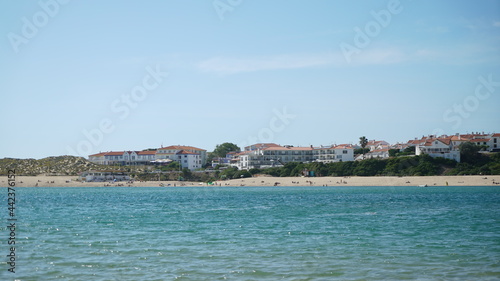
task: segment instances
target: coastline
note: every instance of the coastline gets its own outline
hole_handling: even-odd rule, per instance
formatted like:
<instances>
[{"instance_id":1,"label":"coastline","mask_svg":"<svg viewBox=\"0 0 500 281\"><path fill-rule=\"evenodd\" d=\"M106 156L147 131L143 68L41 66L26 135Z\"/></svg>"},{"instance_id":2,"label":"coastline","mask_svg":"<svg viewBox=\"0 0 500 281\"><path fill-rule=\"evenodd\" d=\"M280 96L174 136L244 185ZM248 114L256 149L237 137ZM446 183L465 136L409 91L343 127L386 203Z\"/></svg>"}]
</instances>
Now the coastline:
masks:
<instances>
[{"instance_id":1,"label":"coastline","mask_svg":"<svg viewBox=\"0 0 500 281\"><path fill-rule=\"evenodd\" d=\"M234 186L274 186L276 182L280 186L420 186L424 185L431 186L497 186L500 181L500 175L494 175L476 176L424 176L390 177L385 176L371 177L280 177L263 176L214 182L214 185L208 185L206 183L187 181L136 181L132 183L122 182L86 182L84 183L77 181L78 176L16 176L16 187L89 187L122 186L153 187L162 186L166 187L173 186ZM7 187L7 177L0 178L0 186Z\"/></svg>"}]
</instances>

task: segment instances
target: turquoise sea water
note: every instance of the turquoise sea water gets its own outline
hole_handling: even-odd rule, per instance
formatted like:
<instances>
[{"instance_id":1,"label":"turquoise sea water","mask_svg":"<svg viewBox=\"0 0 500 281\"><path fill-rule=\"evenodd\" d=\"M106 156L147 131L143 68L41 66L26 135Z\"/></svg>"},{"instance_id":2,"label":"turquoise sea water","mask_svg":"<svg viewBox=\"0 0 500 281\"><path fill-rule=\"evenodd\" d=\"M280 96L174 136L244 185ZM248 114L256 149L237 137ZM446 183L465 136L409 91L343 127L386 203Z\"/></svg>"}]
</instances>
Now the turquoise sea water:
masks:
<instances>
[{"instance_id":1,"label":"turquoise sea water","mask_svg":"<svg viewBox=\"0 0 500 281\"><path fill-rule=\"evenodd\" d=\"M6 263L8 251L6 226L2 230L4 241L0 249L0 254L4 257L0 266L0 280L320 280L500 280L500 187L244 187L238 188L204 187L150 188L108 187L101 188L16 188L18 229L16 235L17 256L16 273L10 273ZM4 200L2 214L6 225L8 200Z\"/></svg>"}]
</instances>

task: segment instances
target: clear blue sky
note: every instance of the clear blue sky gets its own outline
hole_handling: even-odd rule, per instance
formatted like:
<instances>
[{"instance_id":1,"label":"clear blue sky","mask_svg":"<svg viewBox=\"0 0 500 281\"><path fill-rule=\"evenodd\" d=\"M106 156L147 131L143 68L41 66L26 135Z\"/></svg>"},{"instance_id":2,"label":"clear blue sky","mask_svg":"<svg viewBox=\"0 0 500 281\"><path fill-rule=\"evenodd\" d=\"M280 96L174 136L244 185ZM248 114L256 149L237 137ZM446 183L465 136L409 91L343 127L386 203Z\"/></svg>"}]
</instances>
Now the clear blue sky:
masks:
<instances>
[{"instance_id":1,"label":"clear blue sky","mask_svg":"<svg viewBox=\"0 0 500 281\"><path fill-rule=\"evenodd\" d=\"M307 146L358 142L360 136L395 143L433 133L500 132L500 1L270 1L257 0L153 1L39 1L4 1L1 9L0 74L1 109L0 114L0 157L33 158L71 154L75 155L113 150L138 150L176 144L192 145L212 151L217 143L230 142L242 145L255 141Z\"/></svg>"}]
</instances>

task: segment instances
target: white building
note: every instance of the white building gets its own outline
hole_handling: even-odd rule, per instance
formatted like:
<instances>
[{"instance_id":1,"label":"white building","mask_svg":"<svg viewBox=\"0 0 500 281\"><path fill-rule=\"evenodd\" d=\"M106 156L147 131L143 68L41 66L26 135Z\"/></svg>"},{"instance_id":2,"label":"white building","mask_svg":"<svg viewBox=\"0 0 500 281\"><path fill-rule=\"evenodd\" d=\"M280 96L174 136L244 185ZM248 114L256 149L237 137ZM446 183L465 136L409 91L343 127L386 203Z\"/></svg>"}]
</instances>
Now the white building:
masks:
<instances>
[{"instance_id":1,"label":"white building","mask_svg":"<svg viewBox=\"0 0 500 281\"><path fill-rule=\"evenodd\" d=\"M376 150L379 149L383 149L388 148L390 144L388 142L384 141L369 140L366 146L366 147L370 149L370 151Z\"/></svg>"},{"instance_id":2,"label":"white building","mask_svg":"<svg viewBox=\"0 0 500 281\"><path fill-rule=\"evenodd\" d=\"M169 159L177 161L178 160L176 156L177 153L181 151L185 151L197 154L200 156L199 159L202 162L199 164L204 165L206 162L206 150L190 146L172 145L173 146L163 147L157 149L156 156L156 160L163 159Z\"/></svg>"},{"instance_id":3,"label":"white building","mask_svg":"<svg viewBox=\"0 0 500 281\"><path fill-rule=\"evenodd\" d=\"M188 146L171 146L167 147L163 147L156 150L132 151L112 151L89 155L89 161L97 164L106 165L143 165L155 163L168 163L169 160L173 161L177 161L181 163L181 166L192 170L201 168L206 161L206 150ZM162 160L168 160L166 161L160 161Z\"/></svg>"},{"instance_id":4,"label":"white building","mask_svg":"<svg viewBox=\"0 0 500 281\"><path fill-rule=\"evenodd\" d=\"M350 145L344 145L320 147L316 148L312 147L300 147L256 144L245 148L246 151L239 153L234 157L237 159L235 166L241 169L261 168L278 167L290 162L299 162L306 163L316 161L326 163L348 161L354 161L354 148Z\"/></svg>"},{"instance_id":5,"label":"white building","mask_svg":"<svg viewBox=\"0 0 500 281\"><path fill-rule=\"evenodd\" d=\"M452 138L430 138L416 146L416 155L427 154L432 157L441 157L454 160L460 163L460 152L457 146L454 146Z\"/></svg>"},{"instance_id":6,"label":"white building","mask_svg":"<svg viewBox=\"0 0 500 281\"><path fill-rule=\"evenodd\" d=\"M254 150L247 150L236 155L237 161L235 166L240 169L263 168L282 166L284 164L290 162L312 162L312 147L275 146L259 146L261 147ZM257 147L255 144L253 147Z\"/></svg>"},{"instance_id":7,"label":"white building","mask_svg":"<svg viewBox=\"0 0 500 281\"><path fill-rule=\"evenodd\" d=\"M491 144L490 151L499 152L500 152L500 134L492 134L491 137Z\"/></svg>"},{"instance_id":8,"label":"white building","mask_svg":"<svg viewBox=\"0 0 500 281\"><path fill-rule=\"evenodd\" d=\"M465 134L456 134L452 136L447 136L445 135L437 137L432 135L425 137L423 137L419 140L413 140L408 142L408 144L416 145L416 155L427 154L433 157L441 157L455 160L460 163L460 153L459 148L461 144L468 142L487 147L487 151L492 152L500 152L500 134L488 134L476 132L477 133Z\"/></svg>"},{"instance_id":9,"label":"white building","mask_svg":"<svg viewBox=\"0 0 500 281\"><path fill-rule=\"evenodd\" d=\"M179 162L182 168L187 168L190 170L194 170L202 168L202 163L201 156L200 154L184 150L178 151L175 155L173 160Z\"/></svg>"},{"instance_id":10,"label":"white building","mask_svg":"<svg viewBox=\"0 0 500 281\"><path fill-rule=\"evenodd\" d=\"M389 152L390 149L388 148L383 148L379 149L376 149L368 152L364 154L364 159L386 159L390 157ZM363 155L361 155L357 157L363 157Z\"/></svg>"},{"instance_id":11,"label":"white building","mask_svg":"<svg viewBox=\"0 0 500 281\"><path fill-rule=\"evenodd\" d=\"M335 162L339 162L354 161L354 147L351 145L344 144L340 145L335 145L328 147L321 147L313 149L313 161L327 163Z\"/></svg>"},{"instance_id":12,"label":"white building","mask_svg":"<svg viewBox=\"0 0 500 281\"><path fill-rule=\"evenodd\" d=\"M139 164L148 164L155 160L156 160L156 150L143 150L145 151L140 151L136 152L137 156L137 160L136 163Z\"/></svg>"},{"instance_id":13,"label":"white building","mask_svg":"<svg viewBox=\"0 0 500 281\"><path fill-rule=\"evenodd\" d=\"M101 151L101 153L93 154L94 155L89 155L89 161L93 163L102 165L106 165L106 163L105 156L106 152L102 153Z\"/></svg>"},{"instance_id":14,"label":"white building","mask_svg":"<svg viewBox=\"0 0 500 281\"><path fill-rule=\"evenodd\" d=\"M97 154L89 155L89 161L97 164L106 165L130 165L136 162L138 158L137 156L137 152L133 151L117 151L115 152L111 151L109 152L99 153Z\"/></svg>"}]
</instances>

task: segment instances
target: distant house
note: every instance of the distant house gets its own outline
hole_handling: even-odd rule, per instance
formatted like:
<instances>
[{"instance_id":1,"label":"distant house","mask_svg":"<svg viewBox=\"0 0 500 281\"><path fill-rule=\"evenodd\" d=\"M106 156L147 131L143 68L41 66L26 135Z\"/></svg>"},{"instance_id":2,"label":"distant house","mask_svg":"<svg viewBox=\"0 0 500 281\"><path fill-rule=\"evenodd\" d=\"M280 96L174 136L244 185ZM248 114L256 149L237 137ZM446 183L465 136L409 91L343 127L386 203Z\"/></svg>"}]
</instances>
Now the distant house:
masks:
<instances>
[{"instance_id":1,"label":"distant house","mask_svg":"<svg viewBox=\"0 0 500 281\"><path fill-rule=\"evenodd\" d=\"M416 146L416 155L427 154L432 157L441 157L454 160L460 163L460 152L457 146L453 144L452 138L448 137L449 138L437 138L431 137L422 142Z\"/></svg>"},{"instance_id":2,"label":"distant house","mask_svg":"<svg viewBox=\"0 0 500 281\"><path fill-rule=\"evenodd\" d=\"M214 168L219 165L226 166L230 166L235 163L238 152L228 152L225 157L214 157L212 160L211 166Z\"/></svg>"},{"instance_id":3,"label":"distant house","mask_svg":"<svg viewBox=\"0 0 500 281\"><path fill-rule=\"evenodd\" d=\"M140 151L136 152L137 156L137 160L136 163L140 165L147 164L148 164L155 160L156 154L156 150L143 150L145 151Z\"/></svg>"},{"instance_id":4,"label":"distant house","mask_svg":"<svg viewBox=\"0 0 500 281\"><path fill-rule=\"evenodd\" d=\"M176 152L173 161L178 161L181 165L182 168L186 168L190 170L194 170L202 168L202 164L201 155L198 153L190 152L192 151L181 150L181 151Z\"/></svg>"},{"instance_id":5,"label":"distant house","mask_svg":"<svg viewBox=\"0 0 500 281\"><path fill-rule=\"evenodd\" d=\"M129 165L136 162L137 158L137 153L134 151L118 151L114 152L108 152L104 154L104 161L105 165Z\"/></svg>"},{"instance_id":6,"label":"distant house","mask_svg":"<svg viewBox=\"0 0 500 281\"><path fill-rule=\"evenodd\" d=\"M492 134L491 139L491 144L490 151L499 152L500 152L500 134Z\"/></svg>"},{"instance_id":7,"label":"distant house","mask_svg":"<svg viewBox=\"0 0 500 281\"><path fill-rule=\"evenodd\" d=\"M354 146L345 144L343 145L338 145L315 147L311 146L307 147L282 146L274 144L256 144L251 146L246 147L244 152L238 153L232 158L236 160L233 165L241 169L279 167L290 162L300 162L304 163L313 162L319 162L328 163L332 162L353 161L354 159Z\"/></svg>"},{"instance_id":8,"label":"distant house","mask_svg":"<svg viewBox=\"0 0 500 281\"><path fill-rule=\"evenodd\" d=\"M388 148L389 144L390 145L388 142L384 141L369 140L366 146L366 147L370 149L370 151L372 151L374 150Z\"/></svg>"},{"instance_id":9,"label":"distant house","mask_svg":"<svg viewBox=\"0 0 500 281\"><path fill-rule=\"evenodd\" d=\"M102 165L106 165L105 156L106 152L102 153L102 152L100 153L89 155L89 161L93 163Z\"/></svg>"},{"instance_id":10,"label":"distant house","mask_svg":"<svg viewBox=\"0 0 500 281\"><path fill-rule=\"evenodd\" d=\"M173 161L178 161L181 165L181 166L192 170L201 168L206 161L206 150L189 146L169 146L167 147L163 147L156 150L132 151L112 151L89 155L89 161L97 164L106 165L144 165L157 163L164 164Z\"/></svg>"},{"instance_id":11,"label":"distant house","mask_svg":"<svg viewBox=\"0 0 500 281\"><path fill-rule=\"evenodd\" d=\"M251 151L241 151L243 152L236 153L233 157L233 161L231 161L231 166L237 167L239 170L244 169L255 168L249 166L249 155L253 152Z\"/></svg>"},{"instance_id":12,"label":"distant house","mask_svg":"<svg viewBox=\"0 0 500 281\"><path fill-rule=\"evenodd\" d=\"M239 153L235 156L238 160L235 165L240 169L261 168L274 167L281 166L286 163L291 162L312 162L312 147L304 147L282 146L271 144L257 144L245 148L245 151Z\"/></svg>"},{"instance_id":13,"label":"distant house","mask_svg":"<svg viewBox=\"0 0 500 281\"><path fill-rule=\"evenodd\" d=\"M313 161L327 163L335 162L339 162L354 161L354 146L347 144L343 144L339 145L334 145L327 147L321 147L313 149Z\"/></svg>"},{"instance_id":14,"label":"distant house","mask_svg":"<svg viewBox=\"0 0 500 281\"><path fill-rule=\"evenodd\" d=\"M380 149L376 149L366 153L364 159L385 159L389 158L389 148L382 148Z\"/></svg>"},{"instance_id":15,"label":"distant house","mask_svg":"<svg viewBox=\"0 0 500 281\"><path fill-rule=\"evenodd\" d=\"M281 147L280 145L273 143L258 143L256 144L255 144L248 146L244 148L244 151L251 151L260 150L273 147Z\"/></svg>"},{"instance_id":16,"label":"distant house","mask_svg":"<svg viewBox=\"0 0 500 281\"><path fill-rule=\"evenodd\" d=\"M162 147L158 149L157 150L156 155L156 159L170 159L178 162L178 158L177 153L184 151L199 155L198 163L200 167L205 164L207 159L206 150L190 146L172 145L173 146Z\"/></svg>"}]
</instances>

